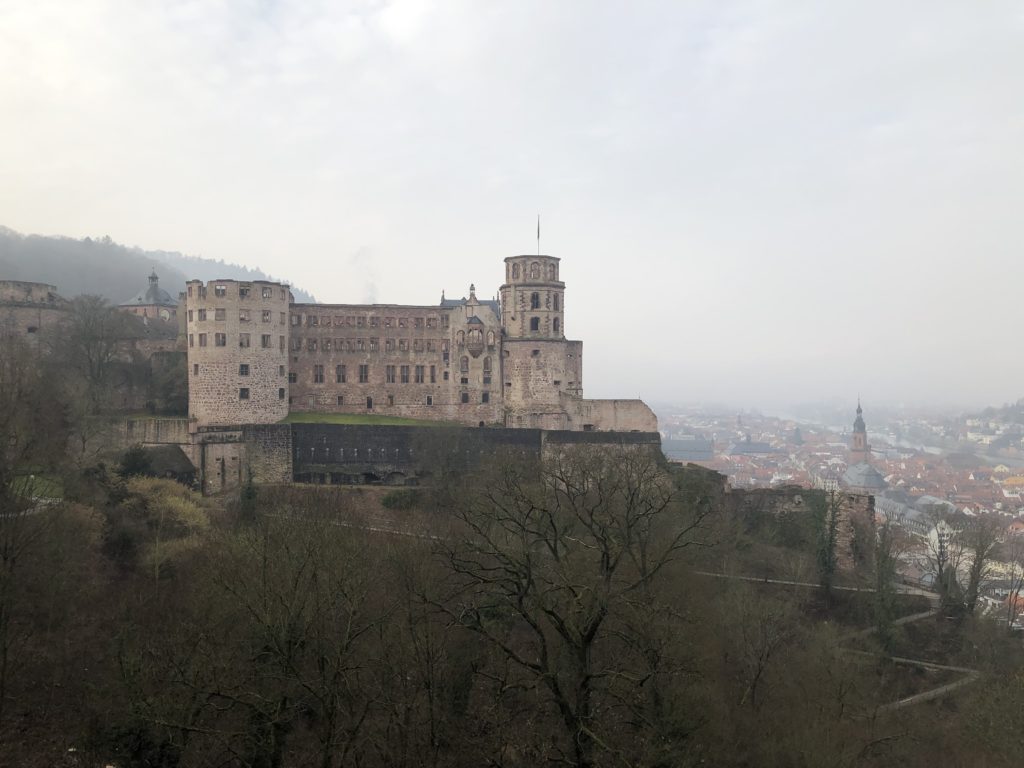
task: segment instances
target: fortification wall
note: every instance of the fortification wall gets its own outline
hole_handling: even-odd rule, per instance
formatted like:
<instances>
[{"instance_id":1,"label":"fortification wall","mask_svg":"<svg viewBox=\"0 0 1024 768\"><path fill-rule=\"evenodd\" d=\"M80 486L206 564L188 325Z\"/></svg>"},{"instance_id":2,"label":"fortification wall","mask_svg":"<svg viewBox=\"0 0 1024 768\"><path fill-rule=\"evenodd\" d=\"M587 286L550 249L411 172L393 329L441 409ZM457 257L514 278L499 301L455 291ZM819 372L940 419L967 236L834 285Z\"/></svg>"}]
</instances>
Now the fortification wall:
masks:
<instances>
[{"instance_id":1,"label":"fortification wall","mask_svg":"<svg viewBox=\"0 0 1024 768\"><path fill-rule=\"evenodd\" d=\"M189 420L185 418L129 418L124 421L122 428L122 437L126 445L143 444L143 445L176 444L184 447L191 444L191 437L189 431Z\"/></svg>"},{"instance_id":2,"label":"fortification wall","mask_svg":"<svg viewBox=\"0 0 1024 768\"><path fill-rule=\"evenodd\" d=\"M567 398L563 402L564 407L570 418L571 428L587 430L628 432L632 431L647 432L654 432L658 430L657 416L643 401L636 399L582 399L574 400Z\"/></svg>"},{"instance_id":3,"label":"fortification wall","mask_svg":"<svg viewBox=\"0 0 1024 768\"><path fill-rule=\"evenodd\" d=\"M214 280L205 285L200 281L190 281L186 287L186 315L189 385L189 416L200 425L230 425L274 423L288 415L287 383L288 361L288 314L291 295L286 285L264 281L244 282L229 280Z\"/></svg>"}]
</instances>

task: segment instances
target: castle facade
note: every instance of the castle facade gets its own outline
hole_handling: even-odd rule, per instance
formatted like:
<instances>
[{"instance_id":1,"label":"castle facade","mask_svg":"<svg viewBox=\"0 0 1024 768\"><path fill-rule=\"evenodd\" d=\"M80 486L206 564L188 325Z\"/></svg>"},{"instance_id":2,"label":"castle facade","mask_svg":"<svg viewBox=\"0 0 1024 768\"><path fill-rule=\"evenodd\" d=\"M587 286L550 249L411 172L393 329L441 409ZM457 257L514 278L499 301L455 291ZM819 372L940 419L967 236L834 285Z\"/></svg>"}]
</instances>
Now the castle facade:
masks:
<instances>
[{"instance_id":1,"label":"castle facade","mask_svg":"<svg viewBox=\"0 0 1024 768\"><path fill-rule=\"evenodd\" d=\"M566 338L565 283L560 280L558 257L525 255L505 258L505 281L496 300L479 300L472 285L467 299L443 299L434 305L295 304L287 285L261 281L191 281L186 284L185 306L189 377L189 417L198 427L276 423L293 412L389 415L462 424L578 431L657 432L657 419L641 400L588 400L583 397L582 342Z\"/></svg>"}]
</instances>

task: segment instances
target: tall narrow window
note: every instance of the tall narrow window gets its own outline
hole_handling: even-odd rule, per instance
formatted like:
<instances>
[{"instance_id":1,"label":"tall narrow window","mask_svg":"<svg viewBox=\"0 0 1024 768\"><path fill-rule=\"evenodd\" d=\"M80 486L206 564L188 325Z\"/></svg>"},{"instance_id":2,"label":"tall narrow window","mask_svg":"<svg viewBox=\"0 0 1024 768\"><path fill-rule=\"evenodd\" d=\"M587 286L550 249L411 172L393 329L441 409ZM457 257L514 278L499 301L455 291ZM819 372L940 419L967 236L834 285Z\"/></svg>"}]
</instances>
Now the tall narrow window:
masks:
<instances>
[{"instance_id":1,"label":"tall narrow window","mask_svg":"<svg viewBox=\"0 0 1024 768\"><path fill-rule=\"evenodd\" d=\"M396 366L392 365L387 365L385 368L385 382L390 384L391 383L395 383L396 379Z\"/></svg>"},{"instance_id":2,"label":"tall narrow window","mask_svg":"<svg viewBox=\"0 0 1024 768\"><path fill-rule=\"evenodd\" d=\"M368 383L369 379L369 364L361 364L359 367L359 383ZM372 401L369 397L367 402L372 403ZM372 404L367 406L372 408Z\"/></svg>"},{"instance_id":3,"label":"tall narrow window","mask_svg":"<svg viewBox=\"0 0 1024 768\"><path fill-rule=\"evenodd\" d=\"M532 292L530 299L530 309L540 309L540 296L538 292Z\"/></svg>"},{"instance_id":4,"label":"tall narrow window","mask_svg":"<svg viewBox=\"0 0 1024 768\"><path fill-rule=\"evenodd\" d=\"M557 335L560 331L560 321L557 317L553 321L553 332Z\"/></svg>"},{"instance_id":5,"label":"tall narrow window","mask_svg":"<svg viewBox=\"0 0 1024 768\"><path fill-rule=\"evenodd\" d=\"M462 356L460 362L460 372L468 372L469 368L469 358L466 356Z\"/></svg>"},{"instance_id":6,"label":"tall narrow window","mask_svg":"<svg viewBox=\"0 0 1024 768\"><path fill-rule=\"evenodd\" d=\"M336 383L346 383L346 365L336 365Z\"/></svg>"},{"instance_id":7,"label":"tall narrow window","mask_svg":"<svg viewBox=\"0 0 1024 768\"><path fill-rule=\"evenodd\" d=\"M557 292L553 296L553 307L555 311L560 310L560 296Z\"/></svg>"},{"instance_id":8,"label":"tall narrow window","mask_svg":"<svg viewBox=\"0 0 1024 768\"><path fill-rule=\"evenodd\" d=\"M406 365L402 365L400 368L400 383L405 384L409 384L409 372L410 366Z\"/></svg>"},{"instance_id":9,"label":"tall narrow window","mask_svg":"<svg viewBox=\"0 0 1024 768\"><path fill-rule=\"evenodd\" d=\"M539 325L540 321L539 317L532 317L530 320L530 331L539 331Z\"/></svg>"},{"instance_id":10,"label":"tall narrow window","mask_svg":"<svg viewBox=\"0 0 1024 768\"><path fill-rule=\"evenodd\" d=\"M314 369L313 378L314 383L324 383L324 365L314 365Z\"/></svg>"}]
</instances>

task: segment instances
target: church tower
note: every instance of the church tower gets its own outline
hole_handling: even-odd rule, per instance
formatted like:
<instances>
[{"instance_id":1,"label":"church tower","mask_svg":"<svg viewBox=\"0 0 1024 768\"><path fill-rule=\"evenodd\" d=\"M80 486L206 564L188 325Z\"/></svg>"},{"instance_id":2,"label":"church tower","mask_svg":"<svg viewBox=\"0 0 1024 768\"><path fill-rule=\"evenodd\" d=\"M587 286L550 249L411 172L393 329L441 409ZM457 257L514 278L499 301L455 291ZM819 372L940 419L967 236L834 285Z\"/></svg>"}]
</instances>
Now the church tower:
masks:
<instances>
[{"instance_id":1,"label":"church tower","mask_svg":"<svg viewBox=\"0 0 1024 768\"><path fill-rule=\"evenodd\" d=\"M858 401L849 452L849 465L854 465L868 462L870 455L870 447L867 442L866 426L863 417L863 413L859 398Z\"/></svg>"}]
</instances>

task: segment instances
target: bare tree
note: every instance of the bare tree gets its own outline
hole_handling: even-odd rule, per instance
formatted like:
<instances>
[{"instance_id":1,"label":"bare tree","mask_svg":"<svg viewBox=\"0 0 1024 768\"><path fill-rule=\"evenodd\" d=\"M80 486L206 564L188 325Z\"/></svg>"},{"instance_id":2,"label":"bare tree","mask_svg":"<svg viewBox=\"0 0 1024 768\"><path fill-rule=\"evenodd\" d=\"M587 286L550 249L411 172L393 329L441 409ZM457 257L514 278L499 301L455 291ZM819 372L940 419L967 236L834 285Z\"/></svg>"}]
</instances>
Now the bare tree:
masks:
<instances>
[{"instance_id":1,"label":"bare tree","mask_svg":"<svg viewBox=\"0 0 1024 768\"><path fill-rule=\"evenodd\" d=\"M967 583L964 592L965 607L968 613L974 614L980 592L990 576L992 559L1001 540L1004 529L1003 523L995 515L986 515L965 520L959 533L968 556Z\"/></svg>"},{"instance_id":2,"label":"bare tree","mask_svg":"<svg viewBox=\"0 0 1024 768\"><path fill-rule=\"evenodd\" d=\"M509 461L501 466L479 486L467 489L456 513L464 528L460 542L439 547L452 577L452 592L437 604L460 624L483 637L524 676L523 685L554 707L567 745L555 759L580 767L593 766L597 750L610 749L608 737L599 733L599 713L627 699L616 691L623 686L631 690L633 702L646 682L653 685L659 666L658 650L636 631L642 616L652 624L655 613L669 609L658 601L655 584L685 548L698 541L709 506L683 504L676 484L655 456L644 448L592 448L558 452L539 464Z\"/></svg>"}]
</instances>

